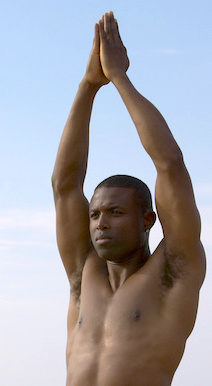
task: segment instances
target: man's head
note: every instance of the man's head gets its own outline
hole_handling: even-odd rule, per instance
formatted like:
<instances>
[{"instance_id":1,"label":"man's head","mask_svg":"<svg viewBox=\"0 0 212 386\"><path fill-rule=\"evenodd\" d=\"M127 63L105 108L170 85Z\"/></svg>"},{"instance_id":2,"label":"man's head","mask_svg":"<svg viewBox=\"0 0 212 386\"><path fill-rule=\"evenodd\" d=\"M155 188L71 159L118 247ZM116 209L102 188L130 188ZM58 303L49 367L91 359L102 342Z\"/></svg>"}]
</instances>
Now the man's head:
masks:
<instances>
[{"instance_id":1,"label":"man's head","mask_svg":"<svg viewBox=\"0 0 212 386\"><path fill-rule=\"evenodd\" d=\"M142 213L149 212L153 211L151 193L148 187L144 182L139 179L138 178L126 175L115 175L105 179L100 183L99 183L95 189L94 193L94 195L97 190L98 189L102 187L108 187L128 188L133 190L135 195L135 199L142 212Z\"/></svg>"},{"instance_id":2,"label":"man's head","mask_svg":"<svg viewBox=\"0 0 212 386\"><path fill-rule=\"evenodd\" d=\"M96 188L90 204L90 231L93 244L99 256L105 258L106 260L123 261L138 252L142 254L148 243L148 232L154 223L155 219L155 215L152 209L152 205L151 194L147 186L141 181L133 177L122 175L116 175L108 178L99 184Z\"/></svg>"}]
</instances>

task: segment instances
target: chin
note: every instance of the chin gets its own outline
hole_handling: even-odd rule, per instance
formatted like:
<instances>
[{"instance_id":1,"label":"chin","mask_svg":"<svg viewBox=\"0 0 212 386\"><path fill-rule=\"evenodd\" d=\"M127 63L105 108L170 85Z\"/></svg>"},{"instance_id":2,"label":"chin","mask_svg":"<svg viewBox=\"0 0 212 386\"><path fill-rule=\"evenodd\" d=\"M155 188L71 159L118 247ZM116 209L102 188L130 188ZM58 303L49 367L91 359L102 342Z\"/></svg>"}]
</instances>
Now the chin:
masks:
<instances>
[{"instance_id":1,"label":"chin","mask_svg":"<svg viewBox=\"0 0 212 386\"><path fill-rule=\"evenodd\" d=\"M110 252L105 250L100 249L102 250L100 250L95 248L96 252L100 259L101 259L105 261L110 261L115 263L116 261L116 259L114 259L114 253L111 253L111 250Z\"/></svg>"},{"instance_id":2,"label":"chin","mask_svg":"<svg viewBox=\"0 0 212 386\"><path fill-rule=\"evenodd\" d=\"M110 262L112 264L122 264L129 260L129 255L124 257L123 255L120 256L116 254L108 253L99 253L97 252L99 257L106 262Z\"/></svg>"},{"instance_id":3,"label":"chin","mask_svg":"<svg viewBox=\"0 0 212 386\"><path fill-rule=\"evenodd\" d=\"M110 256L112 255L105 252L96 250L97 254L98 254L99 258L105 261L112 261L110 260L114 257Z\"/></svg>"}]
</instances>

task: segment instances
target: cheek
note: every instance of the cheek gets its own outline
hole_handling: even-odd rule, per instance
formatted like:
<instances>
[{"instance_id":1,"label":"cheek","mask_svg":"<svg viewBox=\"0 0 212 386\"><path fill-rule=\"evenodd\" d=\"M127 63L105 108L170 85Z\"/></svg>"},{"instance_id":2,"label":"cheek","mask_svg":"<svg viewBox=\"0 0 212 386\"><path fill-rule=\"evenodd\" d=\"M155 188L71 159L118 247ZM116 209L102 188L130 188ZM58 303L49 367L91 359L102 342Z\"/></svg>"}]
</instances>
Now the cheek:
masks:
<instances>
[{"instance_id":1,"label":"cheek","mask_svg":"<svg viewBox=\"0 0 212 386\"><path fill-rule=\"evenodd\" d=\"M89 229L89 230L91 238L92 238L93 232L94 232L94 228L92 224L90 222Z\"/></svg>"},{"instance_id":2,"label":"cheek","mask_svg":"<svg viewBox=\"0 0 212 386\"><path fill-rule=\"evenodd\" d=\"M144 231L142 222L138 220L139 221L132 221L128 228L127 235L128 238L134 240L141 240L142 236Z\"/></svg>"}]
</instances>

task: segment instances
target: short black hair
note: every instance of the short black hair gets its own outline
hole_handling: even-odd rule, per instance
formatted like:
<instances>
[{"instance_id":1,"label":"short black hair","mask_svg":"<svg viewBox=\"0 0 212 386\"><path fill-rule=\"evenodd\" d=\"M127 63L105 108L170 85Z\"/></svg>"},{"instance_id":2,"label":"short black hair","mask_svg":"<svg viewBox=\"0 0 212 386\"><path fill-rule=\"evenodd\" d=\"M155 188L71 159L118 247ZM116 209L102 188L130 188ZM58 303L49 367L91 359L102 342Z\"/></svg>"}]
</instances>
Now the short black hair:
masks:
<instances>
[{"instance_id":1,"label":"short black hair","mask_svg":"<svg viewBox=\"0 0 212 386\"><path fill-rule=\"evenodd\" d=\"M105 179L97 185L97 186L94 191L94 192L98 189L102 187L109 187L128 188L133 189L135 193L135 197L137 200L138 205L141 207L143 213L146 212L153 211L152 200L151 192L146 184L138 178L127 175L114 175Z\"/></svg>"}]
</instances>

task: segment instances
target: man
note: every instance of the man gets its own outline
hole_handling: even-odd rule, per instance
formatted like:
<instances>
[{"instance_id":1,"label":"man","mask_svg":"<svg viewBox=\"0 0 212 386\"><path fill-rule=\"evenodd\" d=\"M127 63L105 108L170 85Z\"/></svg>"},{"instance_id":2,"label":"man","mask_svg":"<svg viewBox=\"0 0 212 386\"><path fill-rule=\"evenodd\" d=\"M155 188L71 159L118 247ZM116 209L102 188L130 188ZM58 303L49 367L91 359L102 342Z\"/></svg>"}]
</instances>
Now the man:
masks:
<instances>
[{"instance_id":1,"label":"man","mask_svg":"<svg viewBox=\"0 0 212 386\"><path fill-rule=\"evenodd\" d=\"M135 90L126 74L129 64L126 50L119 35L118 26L112 12L105 14L95 27L95 36L85 75L80 85L64 130L59 148L52 180L57 214L57 238L59 250L70 282L71 290L68 318L67 365L67 386L170 386L175 371L183 355L185 343L193 328L197 312L199 291L205 276L205 255L200 240L200 219L196 206L190 179L184 164L182 154L163 118L156 108ZM94 97L99 89L110 81L113 83L123 100L135 125L142 144L154 163L157 173L155 196L157 210L164 234L164 238L151 256L148 244L148 234L155 220L148 188L140 180L127 176L114 176L104 181L96 189L89 205L83 193L83 184L86 172L89 135L89 124Z\"/></svg>"}]
</instances>

